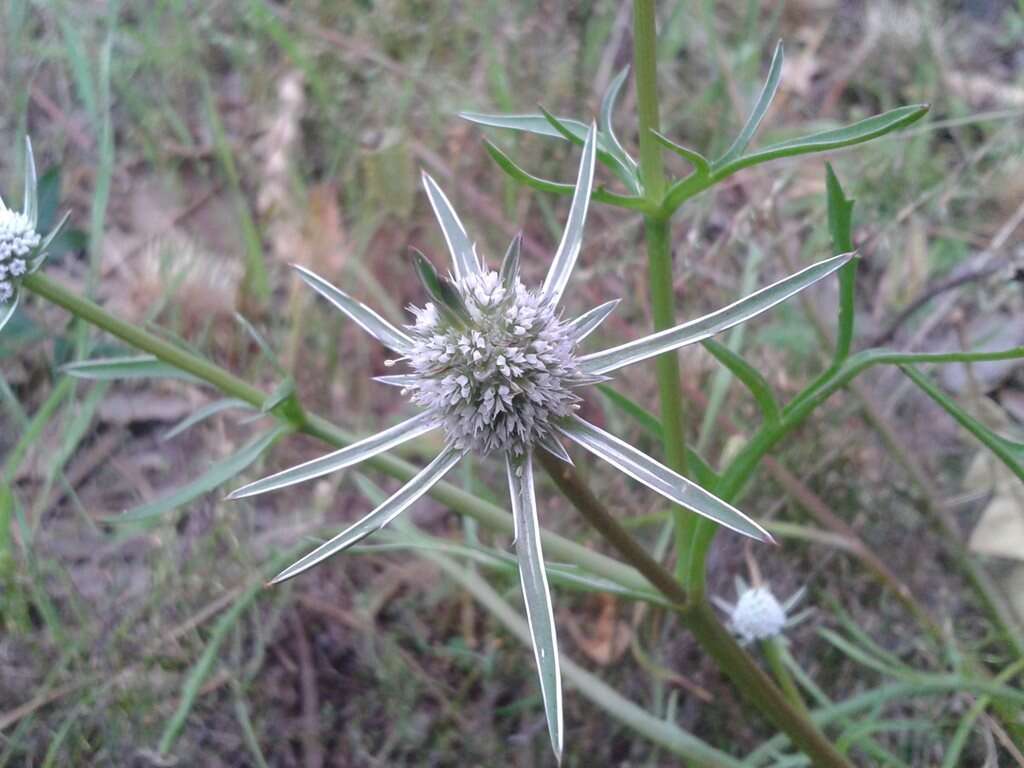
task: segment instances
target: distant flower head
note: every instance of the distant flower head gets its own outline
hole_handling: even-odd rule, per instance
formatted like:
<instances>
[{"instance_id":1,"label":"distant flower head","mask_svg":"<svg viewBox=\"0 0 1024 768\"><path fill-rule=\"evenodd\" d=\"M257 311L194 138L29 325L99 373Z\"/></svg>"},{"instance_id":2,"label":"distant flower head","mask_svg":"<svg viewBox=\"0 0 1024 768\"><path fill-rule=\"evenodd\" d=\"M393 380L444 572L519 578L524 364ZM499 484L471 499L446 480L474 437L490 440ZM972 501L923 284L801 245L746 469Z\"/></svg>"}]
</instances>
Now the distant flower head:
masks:
<instances>
[{"instance_id":1,"label":"distant flower head","mask_svg":"<svg viewBox=\"0 0 1024 768\"><path fill-rule=\"evenodd\" d=\"M467 454L503 454L512 507L519 567L552 742L556 755L561 753L561 692L554 622L542 553L533 478L533 451L542 449L570 463L562 438L572 441L673 502L743 534L762 540L771 539L765 530L736 509L630 445L576 415L581 387L603 380L621 368L702 340L755 316L837 270L853 256L846 254L823 261L705 317L596 353L580 354L579 345L613 310L618 301L610 301L568 321L558 306L580 251L585 218L591 194L596 150L596 127L590 127L566 228L542 286L528 289L519 278L520 238L514 239L497 271L486 266L444 193L427 174L423 183L453 258L452 274L441 277L427 258L416 252L413 263L431 301L409 308L415 321L401 329L309 270L296 266L302 279L375 338L400 356L388 364L407 367L405 372L379 377L377 381L399 387L422 412L410 419L335 452L244 486L230 496L235 499L279 489L358 463L432 430L444 429L447 445L430 464L375 510L283 571L273 581L288 579L343 550L387 524L427 492Z\"/></svg>"},{"instance_id":2,"label":"distant flower head","mask_svg":"<svg viewBox=\"0 0 1024 768\"><path fill-rule=\"evenodd\" d=\"M0 330L13 315L19 296L20 278L37 270L45 259L46 249L63 226L64 220L44 239L37 231L38 215L37 184L36 168L31 143L26 139L26 153L23 210L19 212L9 209L0 198Z\"/></svg>"},{"instance_id":3,"label":"distant flower head","mask_svg":"<svg viewBox=\"0 0 1024 768\"><path fill-rule=\"evenodd\" d=\"M744 644L781 636L785 630L794 626L805 618L809 612L805 610L793 616L792 611L803 596L805 590L801 589L781 604L768 587L762 585L749 587L741 580L737 578L737 602L733 605L717 597L713 600L729 617L729 626Z\"/></svg>"},{"instance_id":4,"label":"distant flower head","mask_svg":"<svg viewBox=\"0 0 1024 768\"><path fill-rule=\"evenodd\" d=\"M3 208L0 211L0 303L8 302L14 296L14 279L25 274L28 269L27 260L41 240L40 235L35 231L31 221L22 213Z\"/></svg>"}]
</instances>

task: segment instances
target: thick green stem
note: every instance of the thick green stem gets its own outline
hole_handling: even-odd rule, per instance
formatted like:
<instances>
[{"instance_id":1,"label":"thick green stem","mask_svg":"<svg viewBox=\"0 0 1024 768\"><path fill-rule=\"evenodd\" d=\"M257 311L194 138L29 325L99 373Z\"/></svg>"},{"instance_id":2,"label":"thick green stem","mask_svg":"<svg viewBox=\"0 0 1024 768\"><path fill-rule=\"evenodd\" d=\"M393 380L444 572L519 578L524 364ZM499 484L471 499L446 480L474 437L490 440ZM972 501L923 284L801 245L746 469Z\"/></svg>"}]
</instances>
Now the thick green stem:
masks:
<instances>
[{"instance_id":1,"label":"thick green stem","mask_svg":"<svg viewBox=\"0 0 1024 768\"><path fill-rule=\"evenodd\" d=\"M653 0L636 0L634 4L634 71L637 95L640 154L640 174L644 197L653 205L660 208L665 188L665 176L660 146L652 132L659 130L659 113L656 70L656 31L655 4ZM676 324L669 218L660 214L648 214L645 218L645 236L648 260L650 297L655 332L672 327ZM656 366L665 456L668 466L686 476L688 472L686 449L686 417L682 395L678 359L674 352L657 357ZM688 589L690 543L695 535L696 516L676 505L672 510L677 558L677 577Z\"/></svg>"},{"instance_id":2,"label":"thick green stem","mask_svg":"<svg viewBox=\"0 0 1024 768\"><path fill-rule=\"evenodd\" d=\"M29 290L132 345L212 385L224 394L260 407L266 402L267 394L224 369L123 320L112 315L93 302L70 291L41 273L24 278L23 286ZM648 590L651 585L632 568L550 532L542 531L544 550L557 559L575 563L584 569L633 589ZM446 482L440 482L431 491L431 496L460 514L467 515L497 531L511 533L513 529L512 516L500 508L482 500ZM355 436L320 417L301 411L274 415L289 416L298 430L338 448L355 441ZM368 459L365 464L404 482L412 478L419 470L402 459L385 454Z\"/></svg>"},{"instance_id":3,"label":"thick green stem","mask_svg":"<svg viewBox=\"0 0 1024 768\"><path fill-rule=\"evenodd\" d=\"M672 576L660 566L603 505L581 479L574 467L540 451L537 458L561 490L587 520L617 551L671 601L675 609L706 652L715 659L719 667L754 705L810 757L816 766L842 766L846 768L850 765L806 715L787 700L785 695L723 626L703 596L689 596Z\"/></svg>"},{"instance_id":4,"label":"thick green stem","mask_svg":"<svg viewBox=\"0 0 1024 768\"><path fill-rule=\"evenodd\" d=\"M665 187L665 177L660 145L652 132L660 130L656 67L656 24L654 0L634 0L634 74L636 87L639 136L641 182L644 196L657 204L661 203Z\"/></svg>"}]
</instances>

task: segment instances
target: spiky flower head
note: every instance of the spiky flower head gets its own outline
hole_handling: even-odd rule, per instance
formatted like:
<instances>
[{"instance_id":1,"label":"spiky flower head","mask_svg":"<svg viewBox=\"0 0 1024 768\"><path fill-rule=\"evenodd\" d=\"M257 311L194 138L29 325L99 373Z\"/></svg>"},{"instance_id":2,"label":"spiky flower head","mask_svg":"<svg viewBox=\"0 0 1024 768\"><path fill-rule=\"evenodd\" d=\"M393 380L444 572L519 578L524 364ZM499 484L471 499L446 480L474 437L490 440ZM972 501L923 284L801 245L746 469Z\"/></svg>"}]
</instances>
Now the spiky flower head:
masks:
<instances>
[{"instance_id":1,"label":"spiky flower head","mask_svg":"<svg viewBox=\"0 0 1024 768\"><path fill-rule=\"evenodd\" d=\"M521 458L533 444L550 444L556 440L555 423L572 415L581 399L573 390L600 379L583 373L576 357L577 339L572 327L538 291L528 289L514 272L503 278L498 271L483 271L449 283L455 290L448 296L440 292L441 312L433 301L422 307L409 307L417 321L407 327L413 343L406 359L413 372L404 381L403 391L416 404L434 413L444 428L449 444L460 450L486 455L496 451L510 452Z\"/></svg>"},{"instance_id":2,"label":"spiky flower head","mask_svg":"<svg viewBox=\"0 0 1024 768\"><path fill-rule=\"evenodd\" d=\"M543 559L533 479L533 451L545 450L565 461L572 461L560 440L567 438L672 501L731 529L761 540L770 540L770 534L735 508L623 441L578 417L579 387L604 379L619 369L702 340L753 317L839 269L853 257L850 253L825 260L705 317L600 352L580 354L579 345L613 310L618 301L609 301L569 321L558 307L580 250L592 185L597 142L595 125L588 132L566 228L542 286L527 288L519 277L520 238L514 239L497 271L487 267L445 195L431 178L424 174L424 186L453 258L452 273L443 277L418 251L412 258L430 301L409 308L415 321L401 329L309 270L297 266L301 279L398 356L388 364L406 369L401 373L378 377L380 382L400 387L422 412L390 428L327 455L244 486L231 494L231 498L247 497L293 485L363 461L435 429L444 429L447 444L437 457L376 509L283 571L274 582L293 577L383 527L438 483L467 453L504 454L521 580L554 753L562 749L561 691L556 634Z\"/></svg>"},{"instance_id":3,"label":"spiky flower head","mask_svg":"<svg viewBox=\"0 0 1024 768\"><path fill-rule=\"evenodd\" d=\"M809 611L803 611L793 616L792 610L803 597L804 590L800 589L784 602L779 601L768 586L764 585L747 586L740 578L736 580L737 600L735 604L731 604L715 596L714 601L728 616L729 627L741 640L744 644L773 638L781 636L785 630L794 626L808 616Z\"/></svg>"},{"instance_id":4,"label":"spiky flower head","mask_svg":"<svg viewBox=\"0 0 1024 768\"><path fill-rule=\"evenodd\" d=\"M19 296L19 287L21 278L36 271L45 260L46 250L61 229L67 217L63 220L44 238L37 232L38 216L38 197L36 168L30 140L26 139L26 148L23 208L21 212L9 209L0 198L0 330L13 315Z\"/></svg>"}]
</instances>

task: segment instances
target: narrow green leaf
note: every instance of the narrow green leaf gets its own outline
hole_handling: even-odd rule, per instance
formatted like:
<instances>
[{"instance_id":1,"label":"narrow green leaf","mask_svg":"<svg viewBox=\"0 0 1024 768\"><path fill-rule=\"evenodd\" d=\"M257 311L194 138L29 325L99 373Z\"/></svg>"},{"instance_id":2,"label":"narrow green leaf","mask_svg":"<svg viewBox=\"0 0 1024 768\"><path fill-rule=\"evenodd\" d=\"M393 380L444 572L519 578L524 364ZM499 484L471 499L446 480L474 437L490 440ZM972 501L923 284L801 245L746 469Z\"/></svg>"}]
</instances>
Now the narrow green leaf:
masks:
<instances>
[{"instance_id":1,"label":"narrow green leaf","mask_svg":"<svg viewBox=\"0 0 1024 768\"><path fill-rule=\"evenodd\" d=\"M173 491L169 494L153 501L139 506L116 517L105 518L104 522L118 525L143 521L160 516L192 501L204 494L214 490L243 471L260 457L265 450L281 436L289 431L288 426L279 426L256 438L237 452L215 463L205 472L197 478Z\"/></svg>"},{"instance_id":2,"label":"narrow green leaf","mask_svg":"<svg viewBox=\"0 0 1024 768\"><path fill-rule=\"evenodd\" d=\"M710 163L704 155L696 151L683 146L676 143L661 133L652 129L651 132L655 137L663 146L679 155L693 166L695 173L700 177L707 177L712 169Z\"/></svg>"},{"instance_id":3,"label":"narrow green leaf","mask_svg":"<svg viewBox=\"0 0 1024 768\"><path fill-rule=\"evenodd\" d=\"M602 98L599 114L598 125L610 152L635 176L636 163L623 148L614 130L613 119L615 106L620 92L628 77L630 69L627 64L612 80ZM634 187L635 192L639 187Z\"/></svg>"},{"instance_id":4,"label":"narrow green leaf","mask_svg":"<svg viewBox=\"0 0 1024 768\"><path fill-rule=\"evenodd\" d=\"M760 93L753 109L740 133L729 148L715 163L716 167L724 165L743 154L765 115L777 91L779 83L784 58L782 40L777 43L771 62L767 79Z\"/></svg>"},{"instance_id":5,"label":"narrow green leaf","mask_svg":"<svg viewBox=\"0 0 1024 768\"><path fill-rule=\"evenodd\" d=\"M274 368L282 375L286 375L286 372L278 357L269 343L266 339L252 324L252 323L239 312L234 312L234 318L255 343Z\"/></svg>"},{"instance_id":6,"label":"narrow green leaf","mask_svg":"<svg viewBox=\"0 0 1024 768\"><path fill-rule=\"evenodd\" d=\"M438 310L451 322L457 326L464 327L471 323L471 319L460 294L456 288L446 279L440 276L428 258L417 249L412 248L414 267L430 297L436 302Z\"/></svg>"},{"instance_id":7,"label":"narrow green leaf","mask_svg":"<svg viewBox=\"0 0 1024 768\"><path fill-rule=\"evenodd\" d=\"M913 123L925 115L929 109L928 105L913 105L897 108L844 127L820 132L768 146L715 168L715 175L723 177L739 169L762 163L773 159L832 150L865 142L884 135Z\"/></svg>"},{"instance_id":8,"label":"narrow green leaf","mask_svg":"<svg viewBox=\"0 0 1024 768\"><path fill-rule=\"evenodd\" d=\"M513 161L504 151L485 138L483 141L485 149L502 170L515 180L535 190L563 195L572 195L575 186L542 178L531 174Z\"/></svg>"},{"instance_id":9,"label":"narrow green leaf","mask_svg":"<svg viewBox=\"0 0 1024 768\"><path fill-rule=\"evenodd\" d=\"M160 436L160 441L167 441L196 425L202 421L226 410L232 409L253 410L250 404L234 397L216 400L201 407Z\"/></svg>"},{"instance_id":10,"label":"narrow green leaf","mask_svg":"<svg viewBox=\"0 0 1024 768\"><path fill-rule=\"evenodd\" d=\"M296 388L294 379L288 374L274 389L260 406L260 411L265 414L271 412L287 400L295 396Z\"/></svg>"},{"instance_id":11,"label":"narrow green leaf","mask_svg":"<svg viewBox=\"0 0 1024 768\"><path fill-rule=\"evenodd\" d=\"M137 355L112 358L105 358L81 361L62 366L59 370L64 373L75 378L100 381L157 378L179 379L198 382L195 377L150 355Z\"/></svg>"},{"instance_id":12,"label":"narrow green leaf","mask_svg":"<svg viewBox=\"0 0 1024 768\"><path fill-rule=\"evenodd\" d=\"M910 365L900 365L901 370L931 398L945 410L959 423L989 449L1020 479L1024 481L1024 443L1014 442L997 434L969 414L954 401L946 395L925 375Z\"/></svg>"},{"instance_id":13,"label":"narrow green leaf","mask_svg":"<svg viewBox=\"0 0 1024 768\"><path fill-rule=\"evenodd\" d=\"M634 168L622 162L617 156L603 148L605 143L603 138L595 129L595 157L613 170L616 174L634 193L639 189ZM585 146L586 140L580 142L575 135L567 127L562 124L558 118L546 110L543 106L538 106L543 115L564 138L578 146Z\"/></svg>"},{"instance_id":14,"label":"narrow green leaf","mask_svg":"<svg viewBox=\"0 0 1024 768\"><path fill-rule=\"evenodd\" d=\"M761 410L766 422L775 423L780 420L781 412L771 387L765 378L748 362L740 355L734 352L726 346L712 339L706 339L702 343L705 349L733 374L751 393Z\"/></svg>"},{"instance_id":15,"label":"narrow green leaf","mask_svg":"<svg viewBox=\"0 0 1024 768\"><path fill-rule=\"evenodd\" d=\"M489 114L466 111L459 113L459 117L473 123L489 127L501 128L543 136L564 139L569 138L542 114ZM558 117L557 120L565 130L581 146L585 138L589 127L583 122L571 118Z\"/></svg>"},{"instance_id":16,"label":"narrow green leaf","mask_svg":"<svg viewBox=\"0 0 1024 768\"><path fill-rule=\"evenodd\" d=\"M854 201L846 197L830 163L826 163L827 208L829 229L832 241L833 253L838 254L852 251L852 213ZM854 334L856 278L857 264L855 259L839 270L838 274L840 298L836 347L834 357L834 364L841 364L849 355Z\"/></svg>"},{"instance_id":17,"label":"narrow green leaf","mask_svg":"<svg viewBox=\"0 0 1024 768\"><path fill-rule=\"evenodd\" d=\"M663 441L663 431L660 421L657 416L627 396L619 392L606 384L598 384L597 388L604 397L613 405L632 419L652 437L659 442Z\"/></svg>"},{"instance_id":18,"label":"narrow green leaf","mask_svg":"<svg viewBox=\"0 0 1024 768\"><path fill-rule=\"evenodd\" d=\"M531 174L513 161L505 152L488 140L484 138L485 149L498 166L512 178L525 186L539 191L567 196L573 195L576 186L542 178ZM616 194L599 187L592 190L591 196L594 201L619 207L644 212L651 210L651 204L643 198Z\"/></svg>"}]
</instances>

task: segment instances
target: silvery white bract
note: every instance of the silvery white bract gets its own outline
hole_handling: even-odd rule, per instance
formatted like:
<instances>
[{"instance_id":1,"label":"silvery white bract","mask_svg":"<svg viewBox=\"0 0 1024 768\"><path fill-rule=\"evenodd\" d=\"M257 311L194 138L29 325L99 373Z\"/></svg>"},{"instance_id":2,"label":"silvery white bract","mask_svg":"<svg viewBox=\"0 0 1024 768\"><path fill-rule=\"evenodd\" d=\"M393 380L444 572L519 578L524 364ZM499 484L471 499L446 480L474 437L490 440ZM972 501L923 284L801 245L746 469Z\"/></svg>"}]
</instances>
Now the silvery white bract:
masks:
<instances>
[{"instance_id":1,"label":"silvery white bract","mask_svg":"<svg viewBox=\"0 0 1024 768\"><path fill-rule=\"evenodd\" d=\"M804 589L800 589L784 602L780 602L768 587L763 585L748 587L742 579L736 578L737 601L734 605L718 597L712 598L717 606L727 614L729 627L740 639L743 644L781 636L785 630L794 626L805 619L810 613L810 608L794 615L790 613L803 597Z\"/></svg>"},{"instance_id":2,"label":"silvery white bract","mask_svg":"<svg viewBox=\"0 0 1024 768\"><path fill-rule=\"evenodd\" d=\"M9 209L0 197L0 330L4 327L13 315L19 300L19 287L21 278L38 270L45 260L46 250L62 228L67 219L67 214L44 239L37 231L38 218L37 175L30 139L26 138L26 150L23 210L19 212Z\"/></svg>"},{"instance_id":3,"label":"silvery white bract","mask_svg":"<svg viewBox=\"0 0 1024 768\"><path fill-rule=\"evenodd\" d=\"M620 346L590 354L580 354L580 344L610 313L618 301L611 301L570 320L558 308L580 250L594 171L597 128L589 127L567 225L542 287L525 287L519 276L520 240L515 238L497 271L487 268L445 195L430 176L424 175L424 186L453 258L451 276L441 277L427 259L417 252L414 263L432 301L411 309L415 321L401 329L306 269L296 267L302 280L400 357L388 363L406 370L378 380L399 387L422 412L408 420L340 450L242 487L230 496L240 498L286 487L360 462L432 430L444 429L447 445L430 464L372 512L280 573L274 583L293 577L382 527L421 497L467 454L503 455L511 498L520 574L552 743L557 756L562 750L562 707L556 636L542 552L531 455L541 449L570 462L562 440L574 442L670 500L735 531L764 541L771 538L765 530L733 507L619 439L578 417L579 388L603 380L620 368L692 344L749 319L837 270L851 258L850 253L823 261L710 315Z\"/></svg>"}]
</instances>

